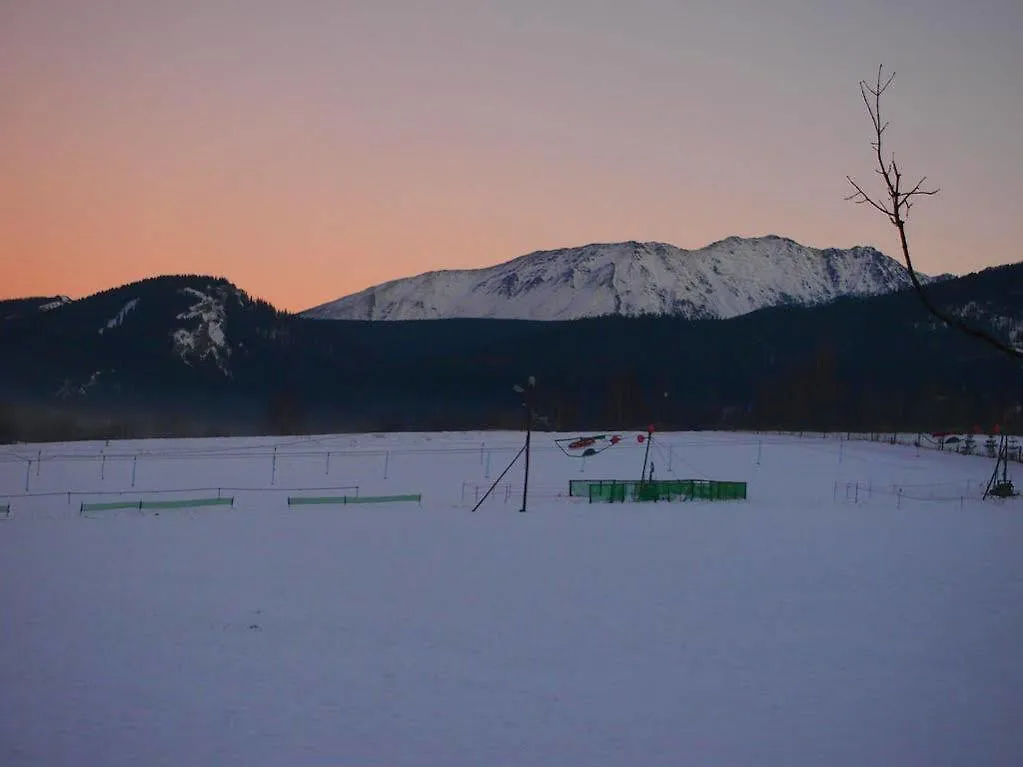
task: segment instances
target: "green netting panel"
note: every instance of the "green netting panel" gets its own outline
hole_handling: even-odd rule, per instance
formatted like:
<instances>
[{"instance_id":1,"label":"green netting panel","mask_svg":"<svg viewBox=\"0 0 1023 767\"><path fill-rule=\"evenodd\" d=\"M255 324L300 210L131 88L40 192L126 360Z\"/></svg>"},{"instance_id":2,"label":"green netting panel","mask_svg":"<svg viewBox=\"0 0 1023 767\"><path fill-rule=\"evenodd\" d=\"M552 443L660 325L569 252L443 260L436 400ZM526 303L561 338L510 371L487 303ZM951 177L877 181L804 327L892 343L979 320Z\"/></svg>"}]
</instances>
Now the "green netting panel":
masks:
<instances>
[{"instance_id":1,"label":"green netting panel","mask_svg":"<svg viewBox=\"0 0 1023 767\"><path fill-rule=\"evenodd\" d=\"M588 494L590 503L596 501L601 502L625 502L628 489L629 482L623 482L601 481L590 485Z\"/></svg>"},{"instance_id":2,"label":"green netting panel","mask_svg":"<svg viewBox=\"0 0 1023 767\"><path fill-rule=\"evenodd\" d=\"M152 510L220 506L233 506L233 497L224 498L208 498L150 501L120 501L89 503L81 503L80 512L87 512L130 509L139 510Z\"/></svg>"},{"instance_id":3,"label":"green netting panel","mask_svg":"<svg viewBox=\"0 0 1023 767\"><path fill-rule=\"evenodd\" d=\"M228 497L224 498L207 498L178 500L146 501L142 502L140 508L144 510L171 509L200 507L221 506L233 506L233 497Z\"/></svg>"},{"instance_id":4,"label":"green netting panel","mask_svg":"<svg viewBox=\"0 0 1023 767\"><path fill-rule=\"evenodd\" d=\"M590 489L594 484L600 484L600 481L588 480L583 479L581 480L569 480L569 497L589 497Z\"/></svg>"},{"instance_id":5,"label":"green netting panel","mask_svg":"<svg viewBox=\"0 0 1023 767\"><path fill-rule=\"evenodd\" d=\"M421 494L403 494L399 495L371 496L329 496L307 497L288 497L288 506L297 505L347 504L372 504L402 502L421 502Z\"/></svg>"},{"instance_id":6,"label":"green netting panel","mask_svg":"<svg viewBox=\"0 0 1023 767\"><path fill-rule=\"evenodd\" d=\"M641 502L688 500L746 500L746 482L722 482L711 480L688 480L642 481L628 480L613 481L607 480L589 482L587 494L590 502L623 502L627 500ZM570 487L570 493L579 493L578 487L574 488Z\"/></svg>"},{"instance_id":7,"label":"green netting panel","mask_svg":"<svg viewBox=\"0 0 1023 767\"><path fill-rule=\"evenodd\" d=\"M378 496L365 496L349 497L346 503L379 503L402 502L421 502L421 494L398 494L400 495Z\"/></svg>"},{"instance_id":8,"label":"green netting panel","mask_svg":"<svg viewBox=\"0 0 1023 767\"><path fill-rule=\"evenodd\" d=\"M141 501L115 501L111 502L87 503L83 502L80 507L80 512L99 511L130 509L135 509L137 510L141 508Z\"/></svg>"}]
</instances>

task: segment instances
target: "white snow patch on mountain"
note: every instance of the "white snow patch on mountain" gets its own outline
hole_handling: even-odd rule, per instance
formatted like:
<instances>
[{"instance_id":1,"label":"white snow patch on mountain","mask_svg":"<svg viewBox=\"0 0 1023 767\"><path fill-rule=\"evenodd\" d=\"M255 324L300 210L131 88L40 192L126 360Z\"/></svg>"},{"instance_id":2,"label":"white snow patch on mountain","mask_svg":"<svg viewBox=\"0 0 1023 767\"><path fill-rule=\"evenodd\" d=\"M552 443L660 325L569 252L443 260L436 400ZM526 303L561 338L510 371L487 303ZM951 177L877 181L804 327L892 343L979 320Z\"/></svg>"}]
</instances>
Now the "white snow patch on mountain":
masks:
<instances>
[{"instance_id":1,"label":"white snow patch on mountain","mask_svg":"<svg viewBox=\"0 0 1023 767\"><path fill-rule=\"evenodd\" d=\"M127 314L134 310L140 300L136 298L129 301L114 317L107 321L105 327L100 328L98 332L102 335L105 331L122 325Z\"/></svg>"},{"instance_id":2,"label":"white snow patch on mountain","mask_svg":"<svg viewBox=\"0 0 1023 767\"><path fill-rule=\"evenodd\" d=\"M467 317L546 320L564 320L605 315L675 315L695 319L729 318L770 306L790 304L807 305L824 303L845 295L877 295L909 286L907 270L898 262L868 246L844 250L811 248L781 237L769 236L749 239L732 237L692 251L657 242L628 242L535 252L495 266L481 269L437 271L392 281L308 310L303 316L322 319L401 320Z\"/></svg>"},{"instance_id":3,"label":"white snow patch on mountain","mask_svg":"<svg viewBox=\"0 0 1023 767\"><path fill-rule=\"evenodd\" d=\"M222 290L214 296L192 288L185 288L180 291L197 299L188 311L177 315L178 320L192 320L193 324L189 327L176 329L172 334L174 349L186 364L211 358L224 375L231 375L226 363L231 353L224 328L226 323L225 295Z\"/></svg>"},{"instance_id":4,"label":"white snow patch on mountain","mask_svg":"<svg viewBox=\"0 0 1023 767\"><path fill-rule=\"evenodd\" d=\"M71 302L72 298L62 295L51 301L44 304L40 305L38 311L43 312L50 311Z\"/></svg>"}]
</instances>

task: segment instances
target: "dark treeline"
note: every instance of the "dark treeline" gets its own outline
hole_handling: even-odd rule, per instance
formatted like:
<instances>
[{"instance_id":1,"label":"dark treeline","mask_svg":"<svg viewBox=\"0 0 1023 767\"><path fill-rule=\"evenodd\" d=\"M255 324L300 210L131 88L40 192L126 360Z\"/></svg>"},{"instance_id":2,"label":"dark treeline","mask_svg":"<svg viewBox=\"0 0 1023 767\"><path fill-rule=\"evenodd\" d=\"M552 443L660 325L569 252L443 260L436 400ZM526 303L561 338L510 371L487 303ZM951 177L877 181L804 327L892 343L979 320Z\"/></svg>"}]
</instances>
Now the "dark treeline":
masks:
<instances>
[{"instance_id":1,"label":"dark treeline","mask_svg":"<svg viewBox=\"0 0 1023 767\"><path fill-rule=\"evenodd\" d=\"M723 321L611 317L565 322L462 320L379 323L304 320L249 298L225 281L198 277L149 279L47 312L0 321L0 439L25 441L100 438L359 431L523 428L525 410L511 386L535 375L537 428L564 430L643 428L651 422L664 429L772 429L826 431L917 431L1022 428L1023 372L1017 364L934 322L911 293L864 299L847 298L819 308L778 307ZM933 296L1006 337L1023 323L1023 266L1010 266L934 285ZM172 343L175 330L195 327L195 290L215 297L224 308L221 327L228 344L215 350L209 337L186 355ZM133 299L138 301L122 323L108 329L108 321Z\"/></svg>"}]
</instances>

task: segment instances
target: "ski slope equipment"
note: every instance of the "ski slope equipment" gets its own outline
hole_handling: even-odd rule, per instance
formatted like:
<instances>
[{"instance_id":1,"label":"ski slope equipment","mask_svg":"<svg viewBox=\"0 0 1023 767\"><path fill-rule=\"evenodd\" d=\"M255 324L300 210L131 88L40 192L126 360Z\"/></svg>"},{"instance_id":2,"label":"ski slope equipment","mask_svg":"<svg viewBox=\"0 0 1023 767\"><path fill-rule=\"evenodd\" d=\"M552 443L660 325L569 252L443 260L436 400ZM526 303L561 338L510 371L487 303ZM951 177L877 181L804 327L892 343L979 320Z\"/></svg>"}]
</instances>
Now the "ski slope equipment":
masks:
<instances>
[{"instance_id":1,"label":"ski slope equipment","mask_svg":"<svg viewBox=\"0 0 1023 767\"><path fill-rule=\"evenodd\" d=\"M635 480L570 480L569 495L573 497L585 497L591 502L642 502L703 500L714 501L747 500L747 482L739 482L693 479L679 480L639 481Z\"/></svg>"},{"instance_id":2,"label":"ski slope equipment","mask_svg":"<svg viewBox=\"0 0 1023 767\"><path fill-rule=\"evenodd\" d=\"M619 443L622 439L620 435L602 435L581 436L569 438L554 439L555 444L569 457L580 458L595 455Z\"/></svg>"},{"instance_id":3,"label":"ski slope equipment","mask_svg":"<svg viewBox=\"0 0 1023 767\"><path fill-rule=\"evenodd\" d=\"M80 513L103 511L132 509L141 511L192 508L219 506L233 506L234 497L205 498L149 501L140 500L134 501L119 501L88 503L83 502L80 507Z\"/></svg>"},{"instance_id":4,"label":"ski slope equipment","mask_svg":"<svg viewBox=\"0 0 1023 767\"><path fill-rule=\"evenodd\" d=\"M406 494L371 496L292 496L288 498L288 506L319 505L375 504L411 502L421 503L422 494Z\"/></svg>"}]
</instances>

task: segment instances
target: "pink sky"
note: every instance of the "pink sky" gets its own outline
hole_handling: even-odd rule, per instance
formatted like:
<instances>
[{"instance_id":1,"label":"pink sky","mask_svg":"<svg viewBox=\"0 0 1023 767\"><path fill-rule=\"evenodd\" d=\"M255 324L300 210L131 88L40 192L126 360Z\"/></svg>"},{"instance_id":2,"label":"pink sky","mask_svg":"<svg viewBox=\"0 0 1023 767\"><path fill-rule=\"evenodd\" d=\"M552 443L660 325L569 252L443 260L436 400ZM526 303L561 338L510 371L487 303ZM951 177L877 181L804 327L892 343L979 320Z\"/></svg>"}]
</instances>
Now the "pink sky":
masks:
<instances>
[{"instance_id":1,"label":"pink sky","mask_svg":"<svg viewBox=\"0 0 1023 767\"><path fill-rule=\"evenodd\" d=\"M870 181L869 127L856 84L883 63L899 73L890 98L891 144L909 173L928 175L944 191L914 209L909 234L921 271L962 273L1022 259L1023 223L1018 197L1023 167L1023 5L1015 0L863 2L820 0L681 2L665 0L553 0L408 2L224 0L35 0L0 3L0 88L4 127L0 153L0 297L65 294L77 297L158 273L201 273L222 276L282 308L300 310L393 278L435 269L487 266L538 249L635 239L695 248L730 235L779 234L819 248L870 244L896 256L896 232L874 213L845 201L847 173Z\"/></svg>"}]
</instances>

